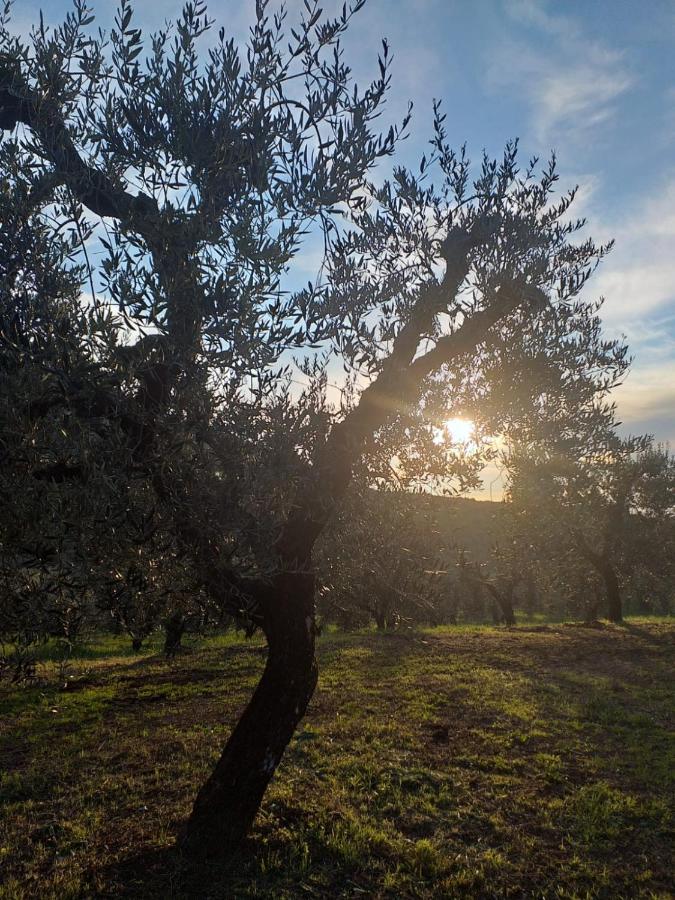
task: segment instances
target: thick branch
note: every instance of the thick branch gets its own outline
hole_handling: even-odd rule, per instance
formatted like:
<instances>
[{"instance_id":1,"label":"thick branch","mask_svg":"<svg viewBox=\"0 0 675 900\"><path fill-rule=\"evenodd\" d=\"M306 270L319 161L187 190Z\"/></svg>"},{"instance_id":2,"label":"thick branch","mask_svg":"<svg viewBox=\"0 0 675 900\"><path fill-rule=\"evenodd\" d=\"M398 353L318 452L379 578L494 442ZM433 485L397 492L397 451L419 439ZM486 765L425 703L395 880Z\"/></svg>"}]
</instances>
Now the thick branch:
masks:
<instances>
[{"instance_id":1,"label":"thick branch","mask_svg":"<svg viewBox=\"0 0 675 900\"><path fill-rule=\"evenodd\" d=\"M315 463L315 477L305 497L301 499L282 532L278 547L282 560L302 566L308 563L312 547L328 520L336 503L342 498L351 480L353 467L363 449L364 442L394 414L415 402L424 378L446 365L475 350L496 323L511 313L524 301L545 299L544 292L532 286L509 285L500 289L492 303L484 310L473 314L451 335L440 339L432 350L415 360L414 355L424 332L422 324L425 315L416 311L397 337L390 355L385 361L377 378L364 390L356 407L332 430ZM464 259L449 260L445 278L440 286L432 288L419 300L427 314L431 306L438 308L438 294L443 295L445 306L456 295L467 273L469 243L463 245L458 242L456 247L465 254Z\"/></svg>"},{"instance_id":2,"label":"thick branch","mask_svg":"<svg viewBox=\"0 0 675 900\"><path fill-rule=\"evenodd\" d=\"M573 534L575 542L582 556L596 568L601 574L606 570L608 563L606 552L598 552L593 550L580 530L574 529Z\"/></svg>"},{"instance_id":3,"label":"thick branch","mask_svg":"<svg viewBox=\"0 0 675 900\"><path fill-rule=\"evenodd\" d=\"M76 199L95 215L116 218L127 228L135 230L146 242L166 293L168 331L176 353L182 364L190 362L198 349L200 318L203 300L197 265L192 257L194 239L184 222L173 223L159 208L155 200L143 193L133 195L115 183L105 174L87 163L76 148L61 112L53 102L37 93L26 84L21 73L0 72L0 129L10 130L22 123L32 131L41 144L43 158L55 168L43 183L54 187L65 183Z\"/></svg>"},{"instance_id":4,"label":"thick branch","mask_svg":"<svg viewBox=\"0 0 675 900\"><path fill-rule=\"evenodd\" d=\"M546 301L545 293L540 289L530 285L524 286L511 285L500 289L494 301L483 310L472 314L455 333L440 338L432 349L415 360L410 367L409 374L412 381L417 385L426 377L460 356L472 351L484 338L490 328L511 313L526 300L540 303Z\"/></svg>"},{"instance_id":5,"label":"thick branch","mask_svg":"<svg viewBox=\"0 0 675 900\"><path fill-rule=\"evenodd\" d=\"M126 220L136 217L157 217L159 213L155 200L142 193L136 196L115 185L107 176L84 161L75 146L59 111L50 101L42 98L23 83L17 91L6 74L0 81L0 130L11 130L18 124L24 124L38 137L43 148L45 158L55 166L57 176L66 182L78 200L96 215ZM16 74L11 80L15 85L18 80Z\"/></svg>"}]
</instances>

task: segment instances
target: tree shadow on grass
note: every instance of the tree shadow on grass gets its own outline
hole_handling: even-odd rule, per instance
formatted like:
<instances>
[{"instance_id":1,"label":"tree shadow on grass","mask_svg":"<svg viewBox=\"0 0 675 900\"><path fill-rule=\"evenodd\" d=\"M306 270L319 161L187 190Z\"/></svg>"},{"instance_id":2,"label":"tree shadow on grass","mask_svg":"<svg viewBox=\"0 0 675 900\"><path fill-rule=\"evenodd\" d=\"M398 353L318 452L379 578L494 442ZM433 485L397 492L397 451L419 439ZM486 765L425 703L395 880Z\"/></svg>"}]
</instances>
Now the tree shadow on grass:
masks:
<instances>
[{"instance_id":1,"label":"tree shadow on grass","mask_svg":"<svg viewBox=\"0 0 675 900\"><path fill-rule=\"evenodd\" d=\"M86 896L110 900L114 898L127 898L133 900L180 900L186 898L231 898L246 896L246 887L254 878L258 888L262 887L260 880L256 878L255 865L257 846L254 839L248 839L238 853L224 863L202 862L193 860L185 856L176 845L165 848L144 849L119 859L91 874L92 882L97 886L92 893L87 892ZM256 896L270 896L264 893Z\"/></svg>"},{"instance_id":2,"label":"tree shadow on grass","mask_svg":"<svg viewBox=\"0 0 675 900\"><path fill-rule=\"evenodd\" d=\"M619 627L623 629L631 635L655 646L669 647L675 643L675 630L665 629L658 630L629 622L625 620Z\"/></svg>"},{"instance_id":3,"label":"tree shadow on grass","mask_svg":"<svg viewBox=\"0 0 675 900\"><path fill-rule=\"evenodd\" d=\"M100 898L124 897L129 898L153 898L182 896L177 891L181 881L181 859L175 847L144 849L138 852L115 860L106 866L91 873L91 879L95 887L92 896Z\"/></svg>"}]
</instances>

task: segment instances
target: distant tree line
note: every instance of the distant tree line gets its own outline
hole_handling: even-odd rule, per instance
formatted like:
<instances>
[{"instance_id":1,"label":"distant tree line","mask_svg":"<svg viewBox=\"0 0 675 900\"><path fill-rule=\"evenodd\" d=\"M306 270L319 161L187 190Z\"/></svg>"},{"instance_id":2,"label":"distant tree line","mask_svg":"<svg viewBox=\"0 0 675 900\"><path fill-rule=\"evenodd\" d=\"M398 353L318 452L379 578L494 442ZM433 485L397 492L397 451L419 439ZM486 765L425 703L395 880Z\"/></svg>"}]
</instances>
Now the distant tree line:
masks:
<instances>
[{"instance_id":1,"label":"distant tree line","mask_svg":"<svg viewBox=\"0 0 675 900\"><path fill-rule=\"evenodd\" d=\"M367 491L351 497L321 545L318 567L322 580L319 607L323 620L347 629L375 625L380 629L465 622L490 622L515 625L517 618L560 621L608 619L619 623L625 614L672 614L675 610L675 462L669 448L643 438L627 440L615 439L598 458L581 461L526 454L523 448L506 450L509 478L505 502L485 505L495 512L472 521L466 511L453 524L440 501L431 506L421 494ZM466 531L482 528L483 545L478 553L468 548Z\"/></svg>"}]
</instances>

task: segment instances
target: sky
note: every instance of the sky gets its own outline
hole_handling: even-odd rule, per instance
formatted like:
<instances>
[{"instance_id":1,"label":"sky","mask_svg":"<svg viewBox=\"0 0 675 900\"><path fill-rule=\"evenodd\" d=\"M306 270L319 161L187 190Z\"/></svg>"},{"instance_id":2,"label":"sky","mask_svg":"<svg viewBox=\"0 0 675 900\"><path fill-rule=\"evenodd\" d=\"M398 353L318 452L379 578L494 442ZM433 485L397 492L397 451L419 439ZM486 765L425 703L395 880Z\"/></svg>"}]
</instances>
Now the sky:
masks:
<instances>
[{"instance_id":1,"label":"sky","mask_svg":"<svg viewBox=\"0 0 675 900\"><path fill-rule=\"evenodd\" d=\"M433 97L443 101L449 138L457 147L466 142L470 156L477 160L483 149L498 155L507 139L518 136L524 159L556 150L562 187L580 185L576 213L588 217L588 231L599 242L613 236L617 246L588 285L587 296L606 298L602 314L608 336L626 336L634 359L631 373L615 393L623 433L652 433L657 440L675 442L675 1L659 0L567 0L563 3L527 0L368 0L345 40L346 56L361 83L376 75L381 38L387 38L393 55L393 85L387 114L394 122L402 116L410 99L415 105L409 139L402 145L399 159L414 166L426 149L431 131ZM255 8L254 0L210 0L208 14L236 38L245 39ZM42 9L47 23L58 23L70 7L69 0L14 0L14 28L25 32ZM136 23L153 29L180 11L181 0L145 0L137 3ZM102 28L110 25L117 0L90 0ZM302 0L288 0L289 22L297 16ZM342 4L324 0L326 13L337 11Z\"/></svg>"}]
</instances>

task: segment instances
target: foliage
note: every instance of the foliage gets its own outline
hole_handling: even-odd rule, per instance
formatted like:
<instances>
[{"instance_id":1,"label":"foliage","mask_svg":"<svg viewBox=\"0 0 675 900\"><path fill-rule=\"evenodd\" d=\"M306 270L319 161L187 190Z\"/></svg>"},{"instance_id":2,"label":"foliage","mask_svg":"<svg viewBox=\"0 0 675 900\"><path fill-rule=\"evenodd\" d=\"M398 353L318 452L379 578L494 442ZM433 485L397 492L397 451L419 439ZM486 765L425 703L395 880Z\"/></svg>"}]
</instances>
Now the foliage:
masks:
<instances>
[{"instance_id":1,"label":"foliage","mask_svg":"<svg viewBox=\"0 0 675 900\"><path fill-rule=\"evenodd\" d=\"M610 424L614 413L605 396L627 368L626 347L601 336L597 304L579 297L593 270L610 248L580 234L585 222L570 217L575 191L556 197L556 161L519 163L517 142L508 142L501 159L483 155L476 167L448 144L444 114L436 104L430 153L414 171L396 165L388 179L375 166L393 154L410 121L378 131L391 69L385 42L373 81L361 90L344 59L341 42L362 0L331 18L312 0L306 0L294 27L260 0L248 42L240 50L222 28L216 35L201 0L187 0L176 22L148 37L135 27L130 0L121 0L110 38L96 32L85 0L76 0L63 25L51 30L41 20L26 41L9 34L9 4L0 20L0 175L36 248L28 264L33 282L56 267L56 285L38 287L27 297L31 310L47 303L51 316L65 296L75 308L68 318L68 355L37 363L39 376L29 379L11 453L10 489L18 492L17 472L30 483L28 495L52 521L57 561L46 568L50 577L81 579L88 601L108 608L138 640L186 597L205 597L207 604L266 635L270 652L260 685L195 804L186 839L195 853L220 856L239 844L316 685L314 544L339 510L356 472L365 484L389 482L472 485L486 449L479 443L473 460L435 442L446 416L484 404L490 431L532 434L554 429L574 444L588 422ZM300 287L292 265L311 242L323 248L317 280ZM25 508L8 540L11 569L22 572L31 565L18 558ZM3 249L3 272L26 254L11 232ZM341 403L328 404L328 381L342 368ZM31 311L27 318L30 341L41 317ZM34 486L45 474L49 500ZM13 303L17 280L9 281L7 303ZM74 285L86 285L90 296L77 297Z\"/></svg>"},{"instance_id":2,"label":"foliage","mask_svg":"<svg viewBox=\"0 0 675 900\"><path fill-rule=\"evenodd\" d=\"M593 572L610 591L612 580L620 581L624 591L633 582L644 588L651 583L652 589L640 593L643 610L650 609L650 592L658 609L667 609L673 581L668 561L672 556L673 545L675 467L669 448L652 444L649 438L621 440L616 438L600 453L572 460L562 455L516 451L510 459L511 473L510 491L512 522L521 543L526 542L541 561L559 572L559 579L571 586L580 581L580 590L588 596Z\"/></svg>"},{"instance_id":3,"label":"foliage","mask_svg":"<svg viewBox=\"0 0 675 900\"><path fill-rule=\"evenodd\" d=\"M65 441L78 437L114 488L141 500L134 516L148 532L170 532L173 549L190 553L203 588L244 618L255 617L256 596L247 596L245 579L271 573L278 564L271 550L290 509L309 489L328 510L343 487L320 482L322 445L333 424L368 404L362 387L369 379L392 410L369 418L370 443L354 433L355 449L379 479L398 450L398 470L410 481L465 472L469 485L479 464L430 451L441 411L491 395L509 363L529 369L529 386L564 398L573 411L602 395L623 370L625 347L600 340L594 307L575 299L605 247L569 241L582 223L566 219L574 193L550 205L557 178L553 162L535 179L536 159L520 172L514 144L509 144L501 162L484 157L472 183L468 158L447 145L443 113L437 106L431 152L416 173L396 167L393 178L377 184L369 175L375 162L392 153L406 123L379 136L373 127L389 83L389 52L384 44L378 77L364 91L355 90L339 42L359 4L330 20L311 2L285 50L285 16L261 1L245 55L221 31L203 58L197 49L212 25L201 3L188 2L175 25L145 40L124 0L108 43L91 33L92 15L80 0L62 27L49 31L41 22L26 45L2 27L3 126L25 125L2 140L0 164L11 184L23 182L40 229L66 228L69 242L55 268L81 283L87 269L92 297L72 336L78 350L88 341L83 403L75 405L73 375L57 364L49 374L50 415L70 414ZM284 290L284 278L312 222L321 226L326 255L321 281L298 290ZM444 369L463 324L500 321L488 342L479 334L460 366ZM339 410L326 407L327 363L337 355L353 387ZM82 453L68 446L57 462L78 475ZM416 385L439 370L442 376L418 406ZM429 350L413 364L406 388L396 366L408 365L419 346ZM537 420L554 408L550 401L538 405ZM308 386L299 392L292 385L298 375ZM291 352L311 355L292 363Z\"/></svg>"},{"instance_id":4,"label":"foliage","mask_svg":"<svg viewBox=\"0 0 675 900\"><path fill-rule=\"evenodd\" d=\"M317 557L317 567L321 583L319 594L319 612L325 621L338 623L342 628L349 629L375 623L379 629L400 627L405 625L438 622L442 617L442 609L449 587L448 573L441 567L442 546L437 528L412 494L366 490L362 492L352 491L321 543Z\"/></svg>"}]
</instances>

